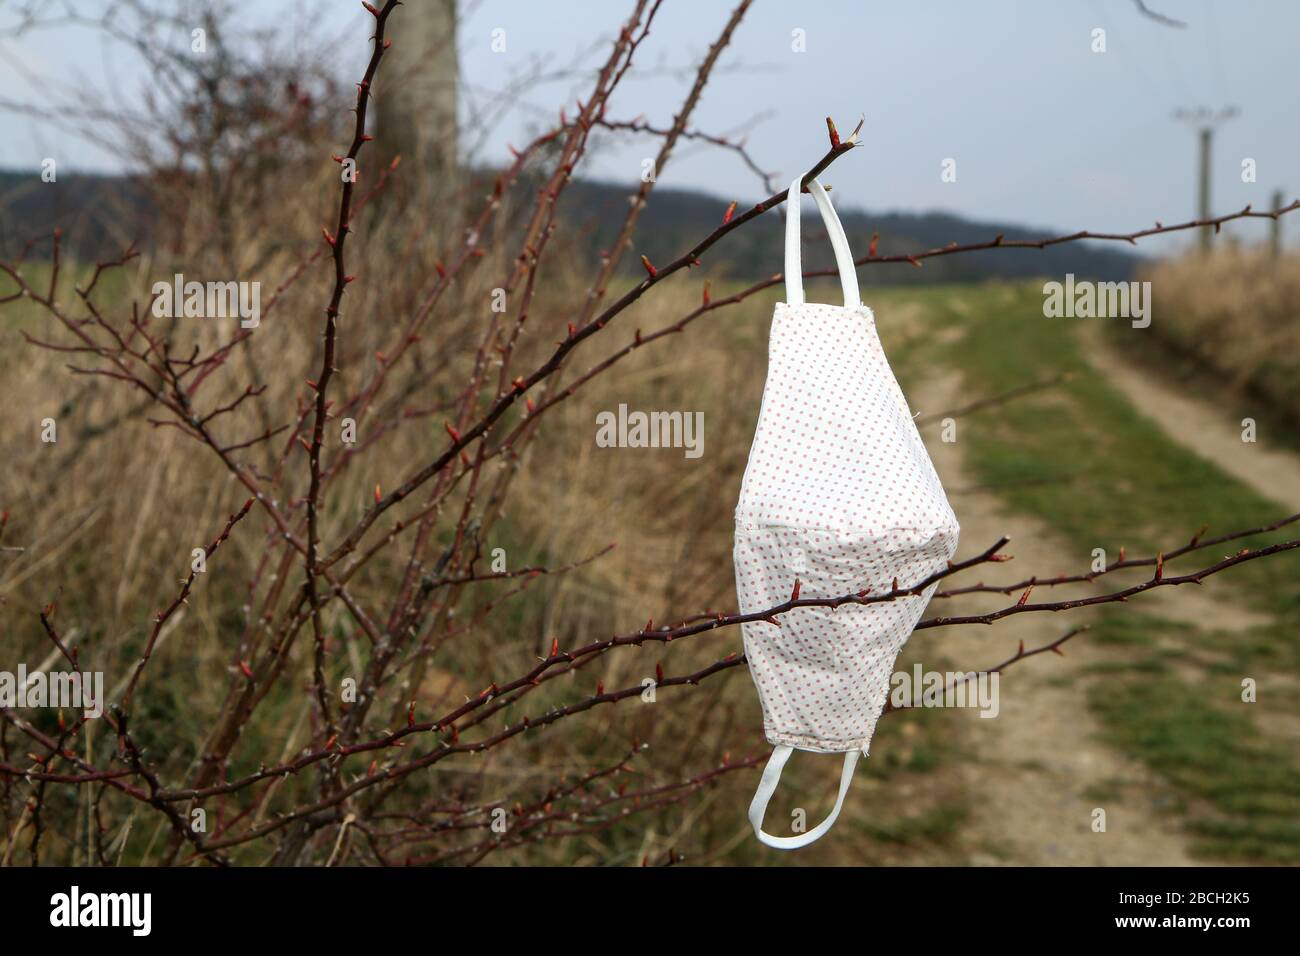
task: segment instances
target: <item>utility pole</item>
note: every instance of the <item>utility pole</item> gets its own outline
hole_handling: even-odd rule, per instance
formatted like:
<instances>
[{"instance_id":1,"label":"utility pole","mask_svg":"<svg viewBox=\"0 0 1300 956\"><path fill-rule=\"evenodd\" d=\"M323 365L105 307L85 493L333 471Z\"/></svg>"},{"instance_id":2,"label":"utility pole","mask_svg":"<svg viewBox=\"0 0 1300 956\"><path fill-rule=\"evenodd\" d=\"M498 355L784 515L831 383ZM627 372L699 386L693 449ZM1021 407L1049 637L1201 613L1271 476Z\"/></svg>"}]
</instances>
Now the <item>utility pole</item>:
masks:
<instances>
[{"instance_id":1,"label":"utility pole","mask_svg":"<svg viewBox=\"0 0 1300 956\"><path fill-rule=\"evenodd\" d=\"M1215 128L1238 114L1236 107L1228 107L1216 111L1202 107L1194 110L1179 109L1174 115L1176 119L1188 123L1198 129L1199 149L1198 218L1204 220L1212 217L1210 188L1212 142ZM1214 230L1211 225L1201 228L1199 240L1201 252L1208 252Z\"/></svg>"}]
</instances>

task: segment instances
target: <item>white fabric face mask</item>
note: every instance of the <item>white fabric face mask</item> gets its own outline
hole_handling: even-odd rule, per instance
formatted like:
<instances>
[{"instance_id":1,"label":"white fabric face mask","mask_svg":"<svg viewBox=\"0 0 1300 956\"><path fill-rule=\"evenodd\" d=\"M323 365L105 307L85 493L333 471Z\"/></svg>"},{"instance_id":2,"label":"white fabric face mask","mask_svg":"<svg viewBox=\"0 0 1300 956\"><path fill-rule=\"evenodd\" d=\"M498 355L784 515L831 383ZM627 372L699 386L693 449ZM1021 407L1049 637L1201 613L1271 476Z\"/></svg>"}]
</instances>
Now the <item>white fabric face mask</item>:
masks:
<instances>
[{"instance_id":1,"label":"white fabric face mask","mask_svg":"<svg viewBox=\"0 0 1300 956\"><path fill-rule=\"evenodd\" d=\"M888 593L896 580L903 590L945 567L955 553L960 529L881 347L871 310L860 303L855 269L844 232L822 185L814 178L808 187L820 210L834 248L844 294L844 307L805 303L800 264L800 179L796 179L788 195L785 273L787 303L777 303L771 329L768 371L758 423L736 509L734 560L740 611L751 614L786 602L798 579L801 598ZM762 621L742 624L745 651L763 711L766 739L775 746L748 813L759 841L776 848L793 849L814 842L831 827L839 813L860 753L865 754L887 696L894 663L934 591L933 585L922 594L876 604L797 608L781 616L779 625ZM767 804L793 749L845 754L838 798L830 815L813 830L791 837L774 837L761 830Z\"/></svg>"}]
</instances>

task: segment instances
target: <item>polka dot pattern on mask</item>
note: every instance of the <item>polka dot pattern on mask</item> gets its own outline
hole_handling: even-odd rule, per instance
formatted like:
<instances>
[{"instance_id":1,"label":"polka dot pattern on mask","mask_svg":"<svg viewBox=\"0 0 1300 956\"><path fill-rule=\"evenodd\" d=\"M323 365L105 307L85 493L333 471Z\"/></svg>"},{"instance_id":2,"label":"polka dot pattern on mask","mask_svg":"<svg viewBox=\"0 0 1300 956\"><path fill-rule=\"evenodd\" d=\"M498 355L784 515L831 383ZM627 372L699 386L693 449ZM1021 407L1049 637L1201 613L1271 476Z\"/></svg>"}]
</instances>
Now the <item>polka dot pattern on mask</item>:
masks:
<instances>
[{"instance_id":1,"label":"polka dot pattern on mask","mask_svg":"<svg viewBox=\"0 0 1300 956\"><path fill-rule=\"evenodd\" d=\"M955 552L960 529L884 353L870 308L780 303L771 328L768 374L756 430L737 505L734 558L740 610L751 614L786 602L798 578L803 598L888 593L895 579L906 589L945 567ZM798 608L780 616L780 625L757 621L742 626L745 651L763 710L766 736L771 743L824 752L866 750L886 699L896 656L914 629L936 585L919 595L882 603L824 608Z\"/></svg>"}]
</instances>

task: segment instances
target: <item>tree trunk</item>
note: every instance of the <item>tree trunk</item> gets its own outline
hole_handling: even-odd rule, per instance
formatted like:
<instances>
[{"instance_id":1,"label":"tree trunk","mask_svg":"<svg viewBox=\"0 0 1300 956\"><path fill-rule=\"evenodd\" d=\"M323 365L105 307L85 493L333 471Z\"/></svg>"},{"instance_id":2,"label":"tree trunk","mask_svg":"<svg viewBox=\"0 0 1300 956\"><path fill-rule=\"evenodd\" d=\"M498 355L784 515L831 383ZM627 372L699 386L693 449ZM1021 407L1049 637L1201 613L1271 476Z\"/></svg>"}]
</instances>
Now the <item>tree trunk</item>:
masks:
<instances>
[{"instance_id":1,"label":"tree trunk","mask_svg":"<svg viewBox=\"0 0 1300 956\"><path fill-rule=\"evenodd\" d=\"M458 193L457 112L458 60L456 42L457 11L456 0L422 0L401 6L390 20L388 34L392 41L376 92L378 115L376 142L385 165L399 154L404 168L395 185L404 202L445 202Z\"/></svg>"}]
</instances>

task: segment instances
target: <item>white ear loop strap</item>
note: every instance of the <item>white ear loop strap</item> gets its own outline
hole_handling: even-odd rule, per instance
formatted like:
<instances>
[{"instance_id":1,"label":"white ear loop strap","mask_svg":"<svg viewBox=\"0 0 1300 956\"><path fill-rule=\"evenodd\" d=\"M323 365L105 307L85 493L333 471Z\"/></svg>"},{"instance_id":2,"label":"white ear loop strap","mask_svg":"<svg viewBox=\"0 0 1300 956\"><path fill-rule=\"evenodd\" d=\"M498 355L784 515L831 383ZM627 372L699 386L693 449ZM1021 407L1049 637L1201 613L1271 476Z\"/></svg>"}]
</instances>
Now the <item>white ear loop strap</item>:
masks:
<instances>
[{"instance_id":1,"label":"white ear loop strap","mask_svg":"<svg viewBox=\"0 0 1300 956\"><path fill-rule=\"evenodd\" d=\"M845 752L841 779L837 800L830 814L812 830L800 835L791 837L773 837L762 830L762 824L769 801L779 783L782 771L793 750L789 745L777 745L764 769L761 779L748 811L748 818L760 842L773 848L789 850L799 848L812 843L828 832L838 817L852 780L859 754L857 750Z\"/></svg>"},{"instance_id":2,"label":"white ear loop strap","mask_svg":"<svg viewBox=\"0 0 1300 956\"><path fill-rule=\"evenodd\" d=\"M834 250L842 287L845 307L852 308L860 307L861 303L854 262L843 227L823 186L816 178L809 180L809 189L820 211ZM788 194L786 217L785 282L788 303L792 305L804 304L805 300L802 278L800 239L800 194L802 175L792 183Z\"/></svg>"}]
</instances>

